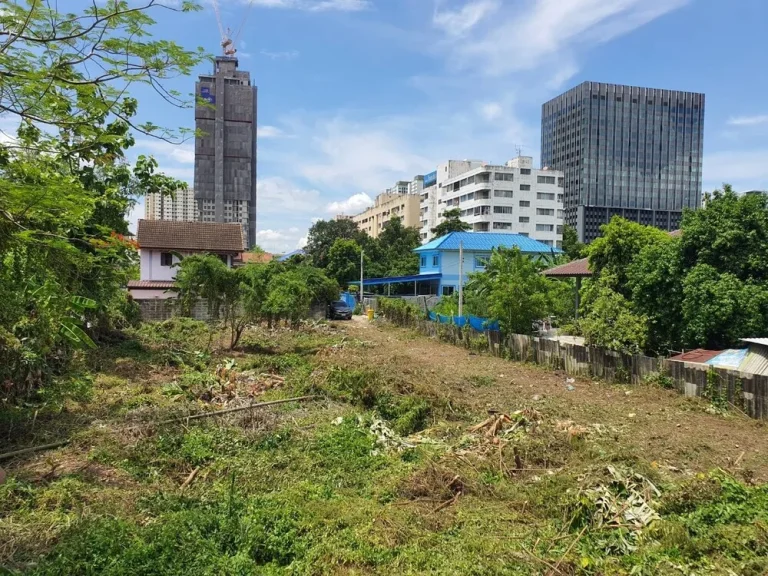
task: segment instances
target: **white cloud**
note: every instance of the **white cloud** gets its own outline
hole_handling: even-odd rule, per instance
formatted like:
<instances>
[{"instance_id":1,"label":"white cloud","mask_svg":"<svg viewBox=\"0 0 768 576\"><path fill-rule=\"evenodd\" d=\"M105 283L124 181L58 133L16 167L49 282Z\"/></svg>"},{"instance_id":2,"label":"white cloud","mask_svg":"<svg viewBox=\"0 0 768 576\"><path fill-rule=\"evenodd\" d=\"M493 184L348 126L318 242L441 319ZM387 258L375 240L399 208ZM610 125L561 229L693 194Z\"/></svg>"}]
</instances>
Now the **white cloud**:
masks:
<instances>
[{"instance_id":1,"label":"white cloud","mask_svg":"<svg viewBox=\"0 0 768 576\"><path fill-rule=\"evenodd\" d=\"M355 215L365 210L373 204L373 200L367 193L357 193L342 201L333 202L327 205L326 212L334 214L342 214Z\"/></svg>"},{"instance_id":2,"label":"white cloud","mask_svg":"<svg viewBox=\"0 0 768 576\"><path fill-rule=\"evenodd\" d=\"M500 0L474 0L469 2L459 9L451 10L440 10L436 7L433 19L433 23L436 27L441 29L451 36L462 36L476 26L479 22L498 9L500 5Z\"/></svg>"},{"instance_id":3,"label":"white cloud","mask_svg":"<svg viewBox=\"0 0 768 576\"><path fill-rule=\"evenodd\" d=\"M257 138L262 139L274 138L278 138L285 135L283 131L279 128L274 126L265 125L257 128Z\"/></svg>"},{"instance_id":4,"label":"white cloud","mask_svg":"<svg viewBox=\"0 0 768 576\"><path fill-rule=\"evenodd\" d=\"M267 229L257 230L257 244L266 251L272 253L286 253L302 247L306 244L306 233L302 234L297 227L292 227L288 229Z\"/></svg>"},{"instance_id":5,"label":"white cloud","mask_svg":"<svg viewBox=\"0 0 768 576\"><path fill-rule=\"evenodd\" d=\"M404 121L410 123L412 119L391 118L385 119L372 119L366 123L351 122L341 118L330 121L320 121L306 128L312 149L302 164L298 162L301 174L316 185L337 189L342 186L346 189L381 190L390 186L396 181L429 171L434 162L417 151L419 147L417 139L412 142L404 141L405 130L413 130L402 125Z\"/></svg>"},{"instance_id":6,"label":"white cloud","mask_svg":"<svg viewBox=\"0 0 768 576\"><path fill-rule=\"evenodd\" d=\"M703 161L703 187L706 192L721 187L723 183L732 184L737 191L743 191L751 189L768 189L768 149L754 149L750 150L736 150L722 151L706 154Z\"/></svg>"},{"instance_id":7,"label":"white cloud","mask_svg":"<svg viewBox=\"0 0 768 576\"><path fill-rule=\"evenodd\" d=\"M263 49L260 52L260 54L269 58L273 60L292 60L298 58L300 54L297 50L283 51L274 52Z\"/></svg>"},{"instance_id":8,"label":"white cloud","mask_svg":"<svg viewBox=\"0 0 768 576\"><path fill-rule=\"evenodd\" d=\"M257 183L257 204L259 213L270 214L288 214L316 212L320 206L320 191L313 189L303 189L286 179L281 177L260 178Z\"/></svg>"},{"instance_id":9,"label":"white cloud","mask_svg":"<svg viewBox=\"0 0 768 576\"><path fill-rule=\"evenodd\" d=\"M584 46L599 44L635 29L687 3L688 0L525 0L513 3L509 0L504 5L508 10L499 11L498 17L484 20L485 26L459 42L447 42L445 48L463 68L478 68L488 75L501 75L516 71L536 69L546 63L553 64L562 53L571 53ZM467 2L462 10L477 4L477 0Z\"/></svg>"},{"instance_id":10,"label":"white cloud","mask_svg":"<svg viewBox=\"0 0 768 576\"><path fill-rule=\"evenodd\" d=\"M503 111L502 106L497 102L488 102L480 105L480 113L482 117L488 121L492 121L497 119L502 116Z\"/></svg>"},{"instance_id":11,"label":"white cloud","mask_svg":"<svg viewBox=\"0 0 768 576\"><path fill-rule=\"evenodd\" d=\"M727 124L734 126L750 126L764 124L768 124L768 114L764 115L746 116L733 117L728 120Z\"/></svg>"},{"instance_id":12,"label":"white cloud","mask_svg":"<svg viewBox=\"0 0 768 576\"><path fill-rule=\"evenodd\" d=\"M176 144L157 139L138 139L136 142L136 148L145 150L162 159L169 159L182 164L194 164L194 145L190 143Z\"/></svg>"}]
</instances>

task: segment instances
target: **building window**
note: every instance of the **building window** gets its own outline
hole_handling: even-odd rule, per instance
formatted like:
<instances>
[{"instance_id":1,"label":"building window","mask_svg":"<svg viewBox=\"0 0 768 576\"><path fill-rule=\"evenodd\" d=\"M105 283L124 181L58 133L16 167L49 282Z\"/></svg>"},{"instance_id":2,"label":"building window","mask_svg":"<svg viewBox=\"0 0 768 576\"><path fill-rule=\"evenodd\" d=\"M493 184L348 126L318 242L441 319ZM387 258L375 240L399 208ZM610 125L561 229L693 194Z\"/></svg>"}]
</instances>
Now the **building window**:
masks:
<instances>
[{"instance_id":1,"label":"building window","mask_svg":"<svg viewBox=\"0 0 768 576\"><path fill-rule=\"evenodd\" d=\"M513 191L509 190L494 190L494 195L495 197L508 198L513 198Z\"/></svg>"},{"instance_id":2,"label":"building window","mask_svg":"<svg viewBox=\"0 0 768 576\"><path fill-rule=\"evenodd\" d=\"M529 191L531 190L531 186L528 184L520 184L520 190L523 191Z\"/></svg>"},{"instance_id":3,"label":"building window","mask_svg":"<svg viewBox=\"0 0 768 576\"><path fill-rule=\"evenodd\" d=\"M530 217L526 216L520 216L519 218L519 222L522 223L529 223L530 221Z\"/></svg>"},{"instance_id":4,"label":"building window","mask_svg":"<svg viewBox=\"0 0 768 576\"><path fill-rule=\"evenodd\" d=\"M550 232L554 231L554 225L546 224L536 224L536 231L539 232Z\"/></svg>"},{"instance_id":5,"label":"building window","mask_svg":"<svg viewBox=\"0 0 768 576\"><path fill-rule=\"evenodd\" d=\"M531 169L523 168L521 168L520 171L521 175L531 175Z\"/></svg>"},{"instance_id":6,"label":"building window","mask_svg":"<svg viewBox=\"0 0 768 576\"><path fill-rule=\"evenodd\" d=\"M434 255L432 258L432 266L434 267L438 267L439 263L439 255Z\"/></svg>"},{"instance_id":7,"label":"building window","mask_svg":"<svg viewBox=\"0 0 768 576\"><path fill-rule=\"evenodd\" d=\"M512 214L514 209L510 206L494 206L493 211L496 214Z\"/></svg>"},{"instance_id":8,"label":"building window","mask_svg":"<svg viewBox=\"0 0 768 576\"><path fill-rule=\"evenodd\" d=\"M424 256L422 256L420 260L420 265L422 268L426 267L426 257Z\"/></svg>"},{"instance_id":9,"label":"building window","mask_svg":"<svg viewBox=\"0 0 768 576\"><path fill-rule=\"evenodd\" d=\"M537 177L537 183L542 184L555 184L556 182L556 177L552 176L544 176L540 175L538 176Z\"/></svg>"},{"instance_id":10,"label":"building window","mask_svg":"<svg viewBox=\"0 0 768 576\"><path fill-rule=\"evenodd\" d=\"M514 174L512 173L508 173L496 172L494 175L494 179L497 181L513 181Z\"/></svg>"},{"instance_id":11,"label":"building window","mask_svg":"<svg viewBox=\"0 0 768 576\"><path fill-rule=\"evenodd\" d=\"M536 213L537 215L542 216L554 216L555 212L554 209L551 209L537 208Z\"/></svg>"},{"instance_id":12,"label":"building window","mask_svg":"<svg viewBox=\"0 0 768 576\"><path fill-rule=\"evenodd\" d=\"M553 193L537 193L537 199L540 200L547 200L554 201L555 199L555 194Z\"/></svg>"},{"instance_id":13,"label":"building window","mask_svg":"<svg viewBox=\"0 0 768 576\"><path fill-rule=\"evenodd\" d=\"M475 257L474 262L475 269L485 269L487 265L488 261L488 257L477 256L479 257Z\"/></svg>"},{"instance_id":14,"label":"building window","mask_svg":"<svg viewBox=\"0 0 768 576\"><path fill-rule=\"evenodd\" d=\"M168 267L172 266L173 262L173 256L172 254L167 252L162 252L160 258L161 266L166 267Z\"/></svg>"},{"instance_id":15,"label":"building window","mask_svg":"<svg viewBox=\"0 0 768 576\"><path fill-rule=\"evenodd\" d=\"M551 240L541 240L539 241L546 245L552 247L553 245L553 241Z\"/></svg>"},{"instance_id":16,"label":"building window","mask_svg":"<svg viewBox=\"0 0 768 576\"><path fill-rule=\"evenodd\" d=\"M530 201L520 201L519 204L520 208L525 208L530 207Z\"/></svg>"},{"instance_id":17,"label":"building window","mask_svg":"<svg viewBox=\"0 0 768 576\"><path fill-rule=\"evenodd\" d=\"M452 286L443 286L442 289L442 295L445 296L451 296L454 292L456 287Z\"/></svg>"},{"instance_id":18,"label":"building window","mask_svg":"<svg viewBox=\"0 0 768 576\"><path fill-rule=\"evenodd\" d=\"M494 222L493 225L493 229L496 230L509 230L512 228L512 224L508 222Z\"/></svg>"}]
</instances>

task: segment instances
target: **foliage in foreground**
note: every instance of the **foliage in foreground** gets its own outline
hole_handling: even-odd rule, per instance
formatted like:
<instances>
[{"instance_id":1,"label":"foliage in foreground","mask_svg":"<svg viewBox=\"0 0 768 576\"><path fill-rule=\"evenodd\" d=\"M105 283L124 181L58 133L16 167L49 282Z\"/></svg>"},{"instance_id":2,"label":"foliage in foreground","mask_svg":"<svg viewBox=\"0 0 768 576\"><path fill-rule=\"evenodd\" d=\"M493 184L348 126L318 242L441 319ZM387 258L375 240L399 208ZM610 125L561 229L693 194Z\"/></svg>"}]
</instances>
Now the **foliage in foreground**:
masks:
<instances>
[{"instance_id":1,"label":"foliage in foreground","mask_svg":"<svg viewBox=\"0 0 768 576\"><path fill-rule=\"evenodd\" d=\"M591 434L568 439L545 407L535 432L522 425L510 437L527 468L550 468L552 474L533 471L505 473L502 465L514 466L513 454L492 444L485 454L483 433L473 439L466 428L487 416L444 401L421 376L346 365L338 356L339 345L361 345L321 329L246 333L262 352L237 357L238 367L282 374L286 379L285 397L311 391L328 399L317 404L287 405L262 418L221 419L158 428L130 437L100 425L81 439L84 465L61 469L52 460L51 471L10 477L0 488L0 562L12 573L110 575L189 574L335 574L341 571L380 574L435 573L535 575L555 564L563 574L696 574L763 574L768 567L768 487L747 484L722 471L681 480L661 475L652 465L616 446L613 435ZM140 373L171 350L193 349L206 339L206 325L182 318L142 327L135 333L148 356L132 356ZM195 394L216 383L214 358L176 372L177 389L134 384L154 409L177 410L184 401L201 402ZM613 520L636 498L637 475L652 480L660 492L642 495L657 516L639 531L631 522ZM380 443L381 422L416 445L400 449ZM109 383L91 407L130 393L131 385ZM195 467L201 467L194 482L182 490L178 487ZM139 416L151 406L136 403L128 414ZM475 387L495 384L477 377ZM114 352L129 351L123 342ZM450 506L435 510L456 497Z\"/></svg>"},{"instance_id":2,"label":"foliage in foreground","mask_svg":"<svg viewBox=\"0 0 768 576\"><path fill-rule=\"evenodd\" d=\"M0 17L3 45L0 55L0 109L8 120L18 122L18 129L0 144L0 381L5 399L29 395L40 388L65 378L78 351L109 331L131 324L137 312L122 288L136 267L136 245L128 239L126 215L139 196L149 193L169 194L186 185L157 172L157 162L141 155L132 167L126 160L126 152L134 143L133 132L170 135L154 125L134 123L139 104L127 88L140 83L158 91L170 104L185 105L177 93L165 89L164 82L175 75L187 75L203 58L202 52L187 51L172 41L151 39L153 2L136 8L121 0L86 6L81 14L63 13L46 2L4 2ZM193 3L183 2L179 11L195 9Z\"/></svg>"}]
</instances>

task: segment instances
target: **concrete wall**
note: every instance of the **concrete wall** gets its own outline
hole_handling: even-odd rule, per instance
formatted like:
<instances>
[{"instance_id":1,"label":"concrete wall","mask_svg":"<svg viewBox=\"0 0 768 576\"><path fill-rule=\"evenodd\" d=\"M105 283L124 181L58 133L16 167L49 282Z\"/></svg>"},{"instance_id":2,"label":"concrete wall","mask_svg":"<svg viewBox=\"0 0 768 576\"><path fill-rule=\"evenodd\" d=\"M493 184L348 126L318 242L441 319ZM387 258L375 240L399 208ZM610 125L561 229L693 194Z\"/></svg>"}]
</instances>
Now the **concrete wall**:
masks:
<instances>
[{"instance_id":1,"label":"concrete wall","mask_svg":"<svg viewBox=\"0 0 768 576\"><path fill-rule=\"evenodd\" d=\"M176 316L180 316L175 299L156 299L148 300L136 300L140 310L142 320L148 322L154 322L166 320ZM206 300L199 300L193 307L191 317L197 320L207 321L209 318Z\"/></svg>"},{"instance_id":2,"label":"concrete wall","mask_svg":"<svg viewBox=\"0 0 768 576\"><path fill-rule=\"evenodd\" d=\"M176 298L176 293L160 289L129 289L129 292L134 300L172 299Z\"/></svg>"}]
</instances>

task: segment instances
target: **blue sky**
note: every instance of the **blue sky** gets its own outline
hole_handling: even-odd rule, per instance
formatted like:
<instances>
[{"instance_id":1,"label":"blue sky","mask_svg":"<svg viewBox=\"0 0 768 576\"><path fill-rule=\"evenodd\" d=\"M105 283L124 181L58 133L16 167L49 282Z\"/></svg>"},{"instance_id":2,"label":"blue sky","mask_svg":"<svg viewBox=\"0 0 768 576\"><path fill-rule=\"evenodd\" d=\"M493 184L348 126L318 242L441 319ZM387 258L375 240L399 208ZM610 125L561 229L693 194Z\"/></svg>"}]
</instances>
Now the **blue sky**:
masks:
<instances>
[{"instance_id":1,"label":"blue sky","mask_svg":"<svg viewBox=\"0 0 768 576\"><path fill-rule=\"evenodd\" d=\"M219 0L224 22L236 30L247 13L239 41L240 68L249 70L259 89L259 244L271 251L288 251L300 244L313 220L358 211L376 194L396 181L431 171L439 161L451 158L471 158L502 162L515 156L518 145L538 163L541 103L582 81L589 80L704 92L706 96L704 190L712 190L726 180L739 190L768 187L768 45L765 41L768 1L758 0L256 0ZM209 0L204 0L204 11L178 16L157 12L157 33L189 47L202 46L211 53L218 53L218 29ZM192 144L176 146L140 138L135 153L153 153L167 173L192 181L193 159ZM192 110L175 110L151 94L140 93L140 116L169 127L194 127ZM186 93L193 91L194 78L174 80L174 86ZM209 72L207 63L197 72Z\"/></svg>"}]
</instances>

